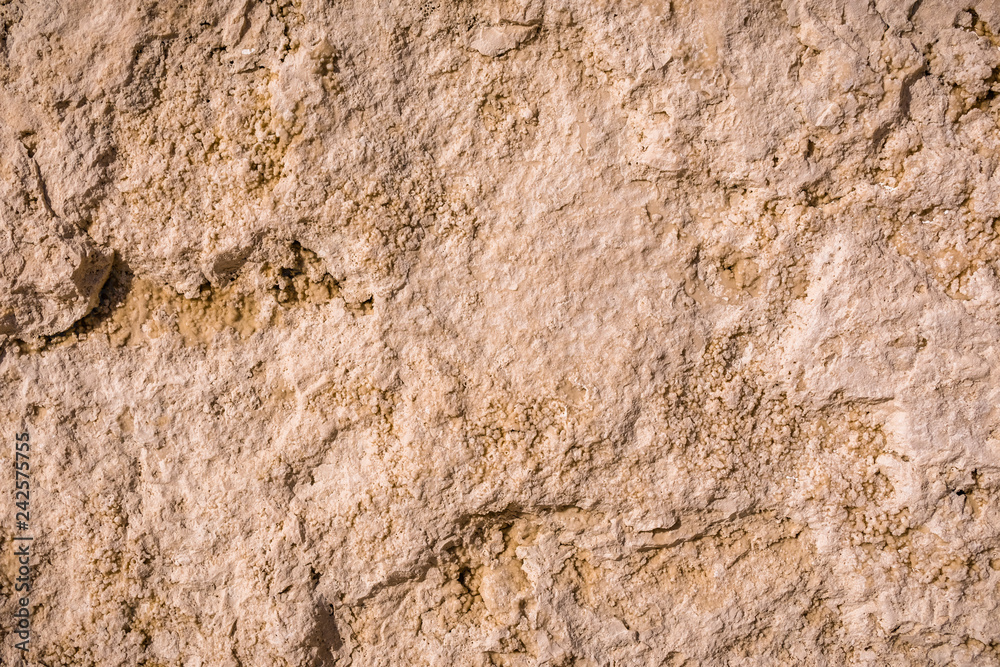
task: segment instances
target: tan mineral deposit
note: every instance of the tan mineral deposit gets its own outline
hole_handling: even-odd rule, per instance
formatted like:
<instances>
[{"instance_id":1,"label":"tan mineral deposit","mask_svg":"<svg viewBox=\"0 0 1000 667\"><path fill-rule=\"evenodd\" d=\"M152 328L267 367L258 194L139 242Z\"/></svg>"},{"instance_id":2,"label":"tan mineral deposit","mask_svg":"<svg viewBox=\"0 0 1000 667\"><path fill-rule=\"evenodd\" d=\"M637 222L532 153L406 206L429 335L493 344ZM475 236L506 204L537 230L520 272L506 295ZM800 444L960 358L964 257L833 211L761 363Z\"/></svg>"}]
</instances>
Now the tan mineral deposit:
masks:
<instances>
[{"instance_id":1,"label":"tan mineral deposit","mask_svg":"<svg viewBox=\"0 0 1000 667\"><path fill-rule=\"evenodd\" d=\"M36 667L639 667L1000 665L1000 0L0 0L0 663Z\"/></svg>"}]
</instances>

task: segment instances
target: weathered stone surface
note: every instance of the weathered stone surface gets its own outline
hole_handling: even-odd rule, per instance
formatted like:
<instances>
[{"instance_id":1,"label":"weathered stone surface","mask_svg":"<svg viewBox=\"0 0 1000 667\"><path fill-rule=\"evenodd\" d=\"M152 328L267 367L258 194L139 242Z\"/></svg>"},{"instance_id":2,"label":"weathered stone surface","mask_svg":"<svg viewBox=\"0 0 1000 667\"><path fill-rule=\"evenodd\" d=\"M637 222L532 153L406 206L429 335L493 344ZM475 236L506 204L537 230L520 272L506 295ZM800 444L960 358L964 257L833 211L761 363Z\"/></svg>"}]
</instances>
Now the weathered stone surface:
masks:
<instances>
[{"instance_id":1,"label":"weathered stone surface","mask_svg":"<svg viewBox=\"0 0 1000 667\"><path fill-rule=\"evenodd\" d=\"M0 310L0 342L13 335L28 340L38 336L60 333L87 314L98 303L100 291L111 269L113 252L95 246L85 232L55 216L36 162L26 146L8 137L2 137L0 147L5 157L4 178L0 183L0 252L3 260L0 271L0 292L4 297Z\"/></svg>"},{"instance_id":2,"label":"weathered stone surface","mask_svg":"<svg viewBox=\"0 0 1000 667\"><path fill-rule=\"evenodd\" d=\"M1000 146L1000 3L982 0L768 0L391 2L278 0L232 2L16 0L0 4L0 418L4 483L13 488L14 433L31 433L33 568L31 665L1000 665L1000 252L997 160ZM3 658L13 661L14 507L8 499L1 533Z\"/></svg>"}]
</instances>

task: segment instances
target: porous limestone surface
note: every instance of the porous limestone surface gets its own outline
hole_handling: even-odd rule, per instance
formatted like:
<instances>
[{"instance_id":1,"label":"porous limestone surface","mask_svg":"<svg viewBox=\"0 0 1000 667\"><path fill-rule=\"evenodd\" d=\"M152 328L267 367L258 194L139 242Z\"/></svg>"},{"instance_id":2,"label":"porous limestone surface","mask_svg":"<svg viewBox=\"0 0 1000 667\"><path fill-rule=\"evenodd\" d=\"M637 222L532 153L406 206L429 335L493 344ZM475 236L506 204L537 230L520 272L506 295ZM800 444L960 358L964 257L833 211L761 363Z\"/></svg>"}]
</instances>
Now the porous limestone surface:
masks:
<instances>
[{"instance_id":1,"label":"porous limestone surface","mask_svg":"<svg viewBox=\"0 0 1000 667\"><path fill-rule=\"evenodd\" d=\"M4 664L88 666L359 666L1000 665L1000 1L977 0L0 0L0 480L0 626ZM14 437L31 433L32 643L26 657L14 647Z\"/></svg>"}]
</instances>

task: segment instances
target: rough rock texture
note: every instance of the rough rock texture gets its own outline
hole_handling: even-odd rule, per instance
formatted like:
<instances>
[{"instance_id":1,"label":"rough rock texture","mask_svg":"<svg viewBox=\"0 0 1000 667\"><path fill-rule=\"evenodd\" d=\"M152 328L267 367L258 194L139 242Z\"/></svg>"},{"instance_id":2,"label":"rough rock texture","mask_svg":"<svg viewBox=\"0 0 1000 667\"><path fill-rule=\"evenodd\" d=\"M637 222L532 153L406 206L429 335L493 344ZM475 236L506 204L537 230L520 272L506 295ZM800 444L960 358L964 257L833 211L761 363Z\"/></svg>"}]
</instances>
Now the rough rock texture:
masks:
<instances>
[{"instance_id":1,"label":"rough rock texture","mask_svg":"<svg viewBox=\"0 0 1000 667\"><path fill-rule=\"evenodd\" d=\"M13 434L26 427L32 438L34 565L32 665L262 666L375 665L1000 665L1000 3L995 0L424 0L200 0L0 0L0 430L4 488L13 488ZM6 500L0 541L4 665L16 655L12 645L13 500Z\"/></svg>"}]
</instances>

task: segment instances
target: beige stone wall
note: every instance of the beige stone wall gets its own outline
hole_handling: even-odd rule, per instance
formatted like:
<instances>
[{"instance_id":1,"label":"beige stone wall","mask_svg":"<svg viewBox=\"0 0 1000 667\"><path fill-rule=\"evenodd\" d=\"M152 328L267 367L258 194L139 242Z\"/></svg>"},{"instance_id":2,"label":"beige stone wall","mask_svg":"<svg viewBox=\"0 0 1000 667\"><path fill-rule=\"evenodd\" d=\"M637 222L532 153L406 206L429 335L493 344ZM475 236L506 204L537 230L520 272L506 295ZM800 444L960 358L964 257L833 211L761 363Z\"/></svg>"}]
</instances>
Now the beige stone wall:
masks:
<instances>
[{"instance_id":1,"label":"beige stone wall","mask_svg":"<svg viewBox=\"0 0 1000 667\"><path fill-rule=\"evenodd\" d=\"M0 0L0 630L4 665L23 658L15 648L15 433L31 433L33 567L31 665L262 666L1000 665L1000 96L1000 2L967 0L328 0Z\"/></svg>"}]
</instances>

